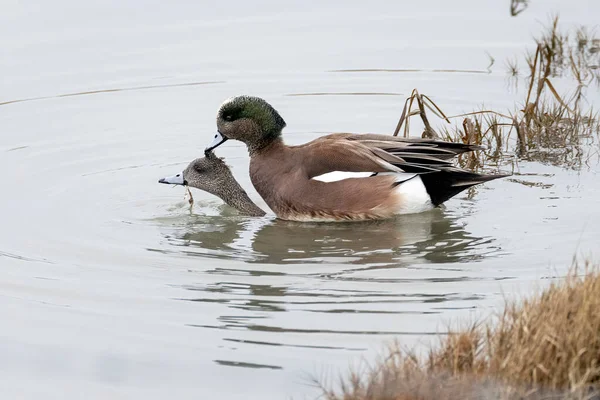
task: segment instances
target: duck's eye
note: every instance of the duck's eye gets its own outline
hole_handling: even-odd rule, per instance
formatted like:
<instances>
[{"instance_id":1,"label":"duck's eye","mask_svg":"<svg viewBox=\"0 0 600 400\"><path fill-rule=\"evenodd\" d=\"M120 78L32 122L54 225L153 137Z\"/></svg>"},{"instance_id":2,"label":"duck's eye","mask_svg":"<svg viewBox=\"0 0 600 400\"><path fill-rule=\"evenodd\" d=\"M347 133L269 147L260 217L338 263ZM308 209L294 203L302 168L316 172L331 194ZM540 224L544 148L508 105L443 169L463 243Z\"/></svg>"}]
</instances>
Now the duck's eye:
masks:
<instances>
[{"instance_id":1,"label":"duck's eye","mask_svg":"<svg viewBox=\"0 0 600 400\"><path fill-rule=\"evenodd\" d=\"M224 117L225 120L227 121L231 121L233 120L233 116L230 114L226 114Z\"/></svg>"}]
</instances>

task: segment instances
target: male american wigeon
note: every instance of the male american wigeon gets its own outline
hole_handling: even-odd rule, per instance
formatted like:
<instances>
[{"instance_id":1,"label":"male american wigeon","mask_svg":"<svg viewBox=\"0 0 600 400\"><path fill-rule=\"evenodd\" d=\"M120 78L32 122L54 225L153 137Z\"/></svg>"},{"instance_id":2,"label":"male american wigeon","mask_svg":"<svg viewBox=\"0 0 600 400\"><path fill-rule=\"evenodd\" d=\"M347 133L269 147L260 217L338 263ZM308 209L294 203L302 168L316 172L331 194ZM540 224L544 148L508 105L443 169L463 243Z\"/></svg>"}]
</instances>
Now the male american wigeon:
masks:
<instances>
[{"instance_id":1,"label":"male american wigeon","mask_svg":"<svg viewBox=\"0 0 600 400\"><path fill-rule=\"evenodd\" d=\"M483 175L460 169L452 165L451 159L461 153L482 149L478 146L424 139L411 139L375 134L331 134L297 146L287 146L282 139L282 131L286 123L276 110L262 98L248 96L238 96L226 100L220 107L217 117L217 133L212 144L205 149L207 153L229 139L238 140L246 144L250 155L250 178L255 188L275 214L281 219L303 221L327 221L385 219L398 214L419 213L434 208L467 188L506 175Z\"/></svg>"}]
</instances>

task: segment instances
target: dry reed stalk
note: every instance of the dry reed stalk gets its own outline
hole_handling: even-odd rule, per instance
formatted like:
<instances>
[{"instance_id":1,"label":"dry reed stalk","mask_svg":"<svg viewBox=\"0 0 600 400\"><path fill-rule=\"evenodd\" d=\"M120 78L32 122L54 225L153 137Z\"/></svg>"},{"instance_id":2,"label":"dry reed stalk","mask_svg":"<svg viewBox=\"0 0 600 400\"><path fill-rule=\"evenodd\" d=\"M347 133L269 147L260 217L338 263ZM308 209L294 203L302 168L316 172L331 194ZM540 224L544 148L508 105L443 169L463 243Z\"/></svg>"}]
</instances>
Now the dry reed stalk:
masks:
<instances>
[{"instance_id":1,"label":"dry reed stalk","mask_svg":"<svg viewBox=\"0 0 600 400\"><path fill-rule=\"evenodd\" d=\"M443 112L428 96L420 94L416 88L411 92L411 95L405 100L405 104L401 115L393 134L393 136L397 136L404 124L404 137L409 137L409 128L410 116L419 115L423 122L425 129L422 135L423 138L441 138L439 134L432 128L427 116L426 108L428 109L440 118L442 118L449 123L450 122ZM416 99L416 101L418 110L412 110L412 106Z\"/></svg>"},{"instance_id":2,"label":"dry reed stalk","mask_svg":"<svg viewBox=\"0 0 600 400\"><path fill-rule=\"evenodd\" d=\"M518 15L526 9L528 5L528 0L511 0L510 9L511 16L516 16Z\"/></svg>"}]
</instances>

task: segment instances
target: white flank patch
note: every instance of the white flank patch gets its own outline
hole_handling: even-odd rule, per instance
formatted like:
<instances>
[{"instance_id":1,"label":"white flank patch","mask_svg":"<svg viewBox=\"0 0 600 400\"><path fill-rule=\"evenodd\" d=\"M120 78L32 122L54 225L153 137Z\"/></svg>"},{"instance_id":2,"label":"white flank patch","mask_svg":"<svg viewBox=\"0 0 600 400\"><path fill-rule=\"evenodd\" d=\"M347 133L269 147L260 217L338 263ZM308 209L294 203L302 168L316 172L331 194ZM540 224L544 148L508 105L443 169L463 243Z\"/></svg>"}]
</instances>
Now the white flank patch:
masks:
<instances>
[{"instance_id":1,"label":"white flank patch","mask_svg":"<svg viewBox=\"0 0 600 400\"><path fill-rule=\"evenodd\" d=\"M399 207L396 213L399 214L407 214L418 213L429 210L434 208L433 204L429 195L420 177L418 175L413 178L405 181L396 187L395 192L401 198Z\"/></svg>"},{"instance_id":2,"label":"white flank patch","mask_svg":"<svg viewBox=\"0 0 600 400\"><path fill-rule=\"evenodd\" d=\"M408 173L384 172L382 173L377 173L377 176L388 175L392 175L396 177L395 181L401 183L394 188L395 194L400 197L399 205L396 214L407 214L418 213L433 209L434 207L430 197L421 179L417 174ZM311 178L323 182L333 182L351 178L368 178L375 174L371 172L356 172L335 171L324 174ZM306 220L316 221L320 218L307 218ZM321 220L329 220L325 218Z\"/></svg>"},{"instance_id":3,"label":"white flank patch","mask_svg":"<svg viewBox=\"0 0 600 400\"><path fill-rule=\"evenodd\" d=\"M350 178L366 178L374 174L371 172L356 172L336 171L331 172L314 177L312 179L324 182L332 182Z\"/></svg>"},{"instance_id":4,"label":"white flank patch","mask_svg":"<svg viewBox=\"0 0 600 400\"><path fill-rule=\"evenodd\" d=\"M356 172L336 171L331 172L314 177L311 179L318 180L324 182L332 182L350 178L363 178L370 177L376 173L370 172ZM417 174L407 173L385 172L380 172L375 174L378 176L392 175L396 177L396 182L401 182L412 178Z\"/></svg>"}]
</instances>

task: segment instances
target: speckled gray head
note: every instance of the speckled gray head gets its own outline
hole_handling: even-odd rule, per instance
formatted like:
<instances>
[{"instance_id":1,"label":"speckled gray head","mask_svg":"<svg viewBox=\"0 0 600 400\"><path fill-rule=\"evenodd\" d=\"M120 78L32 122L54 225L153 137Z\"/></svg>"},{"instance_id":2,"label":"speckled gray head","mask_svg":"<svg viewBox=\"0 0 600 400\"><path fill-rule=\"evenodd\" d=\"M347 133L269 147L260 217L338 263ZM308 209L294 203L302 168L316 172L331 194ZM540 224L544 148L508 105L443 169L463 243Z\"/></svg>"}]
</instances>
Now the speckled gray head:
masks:
<instances>
[{"instance_id":1,"label":"speckled gray head","mask_svg":"<svg viewBox=\"0 0 600 400\"><path fill-rule=\"evenodd\" d=\"M160 179L159 183L180 185L184 185L202 190L212 194L220 198L231 206L239 210L242 214L252 216L261 216L265 215L264 211L254 204L243 189L236 180L229 167L222 158L217 157L213 152L207 152L204 157L196 159L189 164L183 172L172 176Z\"/></svg>"},{"instance_id":2,"label":"speckled gray head","mask_svg":"<svg viewBox=\"0 0 600 400\"><path fill-rule=\"evenodd\" d=\"M261 98L242 95L228 99L220 106L217 116L217 125L218 131L215 135L213 142L207 147L205 151L211 151L229 139L238 140L246 143L249 147L253 143L267 142L279 136L286 123L280 115L271 105Z\"/></svg>"},{"instance_id":3,"label":"speckled gray head","mask_svg":"<svg viewBox=\"0 0 600 400\"><path fill-rule=\"evenodd\" d=\"M219 196L221 190L225 184L229 184L229 180L235 180L229 168L224 161L212 152L207 152L204 157L193 160L184 171L172 176L160 179L159 183L183 185L197 188Z\"/></svg>"}]
</instances>

